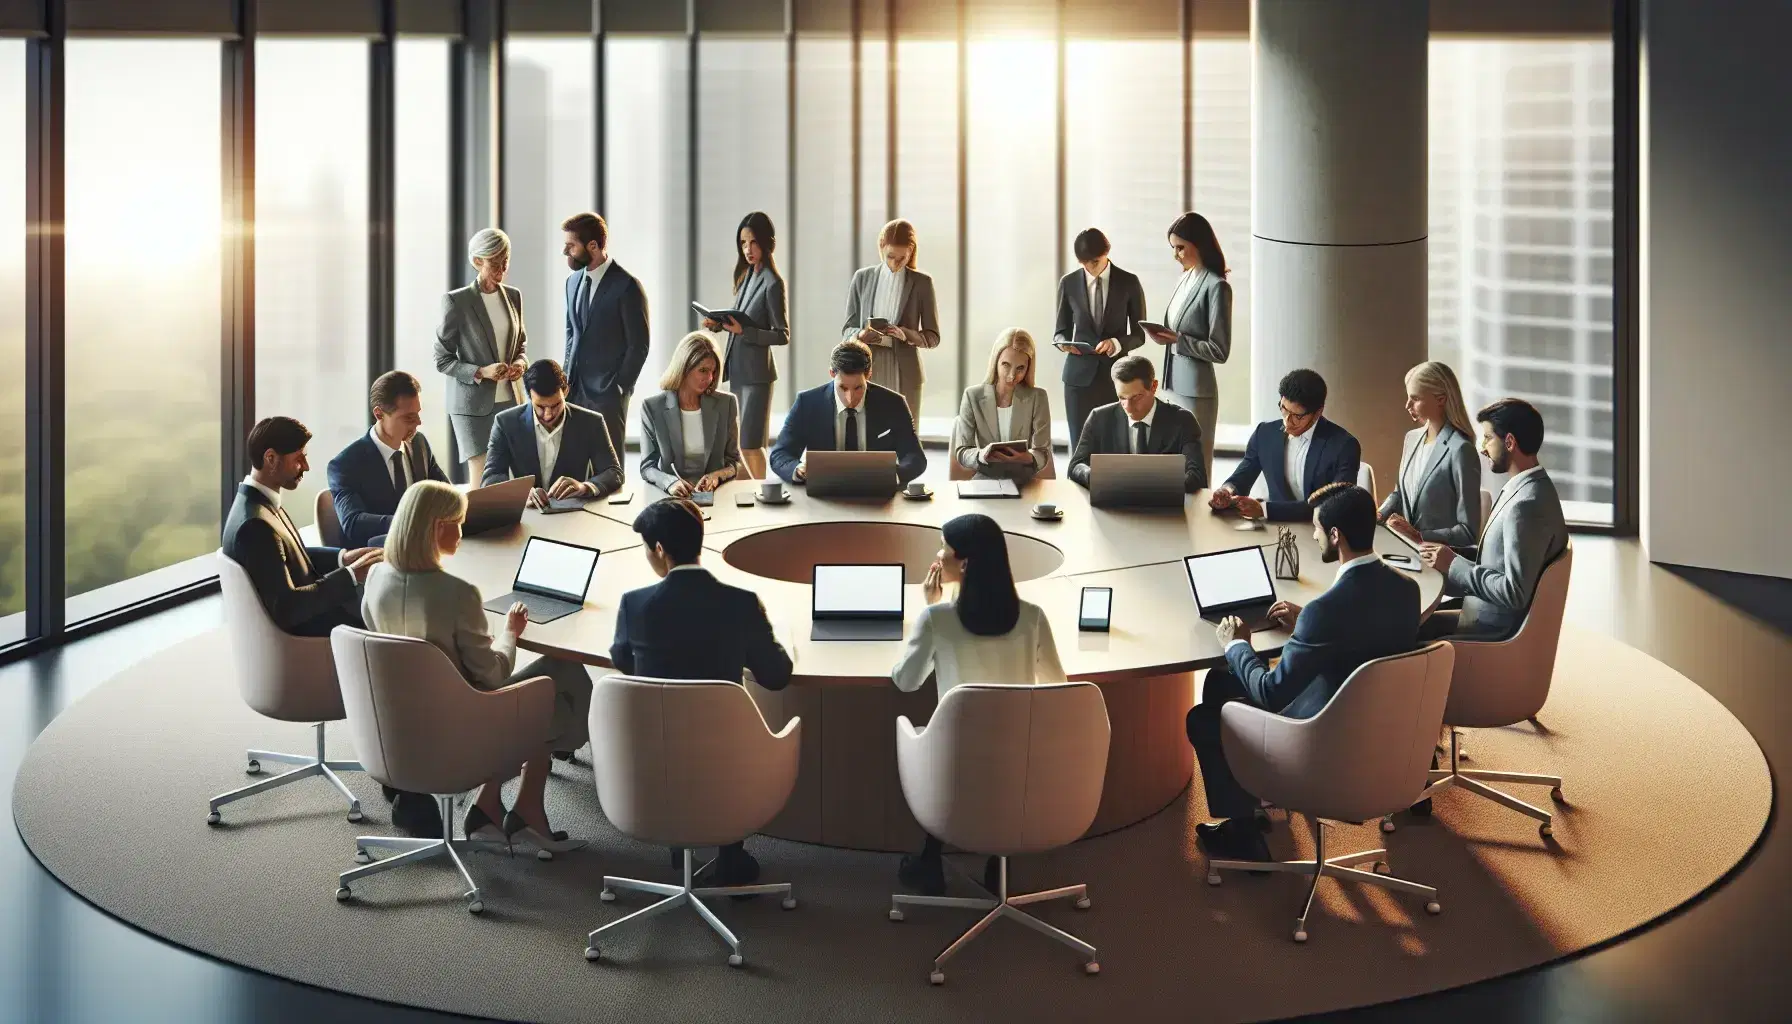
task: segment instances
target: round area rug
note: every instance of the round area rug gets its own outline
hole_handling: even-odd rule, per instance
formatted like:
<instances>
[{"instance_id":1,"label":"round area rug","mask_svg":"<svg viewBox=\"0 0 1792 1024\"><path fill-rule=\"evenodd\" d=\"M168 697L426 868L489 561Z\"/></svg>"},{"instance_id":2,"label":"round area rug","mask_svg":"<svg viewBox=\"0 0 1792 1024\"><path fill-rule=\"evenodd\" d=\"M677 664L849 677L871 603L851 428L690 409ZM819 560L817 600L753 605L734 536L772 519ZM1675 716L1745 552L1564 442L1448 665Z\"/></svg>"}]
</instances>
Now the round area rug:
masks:
<instances>
[{"instance_id":1,"label":"round area rug","mask_svg":"<svg viewBox=\"0 0 1792 1024\"><path fill-rule=\"evenodd\" d=\"M675 881L666 851L620 836L601 815L587 766L557 764L548 792L551 819L592 845L549 864L501 853L468 855L484 893L484 915L466 913L457 876L443 860L363 879L351 904L336 903L336 873L351 867L356 833L386 833L389 810L371 778L348 774L368 819L352 826L329 784L313 779L225 807L222 827L205 824L207 798L244 784L244 748L307 750L310 727L261 720L237 698L225 637L209 633L144 661L60 715L29 750L14 787L14 817L25 842L51 873L103 909L168 940L225 960L325 988L445 1011L538 1021L661 1020L726 1023L775 1018L784 1022L1185 1018L1253 1020L1378 1003L1506 974L1581 951L1662 916L1719 880L1757 841L1769 814L1772 784L1764 757L1744 727L1698 686L1642 653L1597 634L1565 628L1552 696L1535 724L1468 734L1473 767L1559 774L1566 780L1551 845L1527 818L1458 791L1439 797L1433 818L1383 837L1373 825L1337 829L1328 853L1388 846L1392 873L1439 887L1443 914L1430 917L1416 899L1324 881L1303 946L1289 939L1304 879L1234 875L1210 889L1191 827L1205 816L1200 786L1141 825L1011 864L1015 892L1088 882L1093 909L1052 902L1028 909L1097 945L1103 973L1086 977L1075 953L1011 922L998 922L955 958L943 989L928 985L931 957L979 917L972 911L911 908L900 925L887 919L896 858L759 838L748 841L768 881L792 880L801 906L786 913L772 897L710 904L744 941L745 969L724 967L725 949L692 913L680 911L620 931L597 964L583 960L586 931L646 905L650 897L624 893L614 905L598 900L603 873ZM1269 843L1277 857L1312 856L1307 822L1277 817ZM1523 800L1548 801L1541 787L1510 787ZM1699 828L1674 828L1696 806Z\"/></svg>"}]
</instances>

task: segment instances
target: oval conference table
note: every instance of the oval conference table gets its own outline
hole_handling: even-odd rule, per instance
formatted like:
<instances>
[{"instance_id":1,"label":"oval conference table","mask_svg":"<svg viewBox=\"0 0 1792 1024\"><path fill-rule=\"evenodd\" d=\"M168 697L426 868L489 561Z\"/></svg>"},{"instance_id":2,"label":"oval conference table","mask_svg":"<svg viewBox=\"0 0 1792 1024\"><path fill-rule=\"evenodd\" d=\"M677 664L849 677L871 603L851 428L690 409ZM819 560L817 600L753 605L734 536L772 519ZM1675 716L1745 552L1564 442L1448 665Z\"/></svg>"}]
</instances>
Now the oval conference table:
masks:
<instances>
[{"instance_id":1,"label":"oval conference table","mask_svg":"<svg viewBox=\"0 0 1792 1024\"><path fill-rule=\"evenodd\" d=\"M922 606L920 583L941 542L938 527L956 515L972 511L991 515L1006 531L1020 595L1046 611L1068 678L1096 682L1106 699L1112 738L1103 796L1090 836L1139 822L1172 802L1192 780L1193 756L1183 724L1195 694L1194 672L1224 663L1213 625L1196 614L1182 556L1264 543L1273 570L1276 527L1242 529L1238 517L1209 511L1206 490L1188 497L1182 510L1094 510L1083 488L1067 480L1035 480L1015 498L960 498L953 483L938 484L931 499L893 498L886 502L814 499L797 486L786 504L736 505L737 494L752 494L756 481L724 484L708 512L703 563L718 579L756 592L795 663L793 679L781 692L745 684L773 731L797 715L803 719L799 778L786 808L763 832L782 838L864 850L912 851L924 838L901 793L895 754L895 719L901 714L920 724L930 716L936 699L933 686L902 694L889 681L902 641L811 641L811 568L818 563L904 563L904 618L909 629ZM518 526L469 538L444 566L492 597L510 590L524 541L532 533L601 550L582 611L545 624L529 624L519 647L607 669L619 597L657 580L630 525L642 506L664 495L636 481L630 504L591 503L585 511L549 515L527 510ZM1301 552L1299 580L1275 580L1278 597L1304 604L1323 592L1335 574L1306 524L1289 524ZM1079 632L1077 611L1082 586L1113 588L1110 632ZM1441 597L1442 576L1425 568L1415 575L1427 614ZM1288 638L1284 631L1254 634L1254 648L1270 655ZM1403 540L1378 527L1377 551L1412 553ZM1030 509L1040 501L1054 502L1065 513L1057 522L1033 519ZM702 643L702 622L690 623L692 643Z\"/></svg>"}]
</instances>

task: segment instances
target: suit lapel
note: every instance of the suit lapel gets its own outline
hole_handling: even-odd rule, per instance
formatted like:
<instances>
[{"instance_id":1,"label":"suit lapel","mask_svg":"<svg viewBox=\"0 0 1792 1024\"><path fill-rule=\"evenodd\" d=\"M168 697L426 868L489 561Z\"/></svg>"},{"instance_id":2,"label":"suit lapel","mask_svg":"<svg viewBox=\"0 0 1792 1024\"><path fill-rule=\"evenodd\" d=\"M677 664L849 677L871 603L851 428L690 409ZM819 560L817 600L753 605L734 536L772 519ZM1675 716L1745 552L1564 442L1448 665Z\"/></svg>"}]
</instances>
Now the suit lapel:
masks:
<instances>
[{"instance_id":1,"label":"suit lapel","mask_svg":"<svg viewBox=\"0 0 1792 1024\"><path fill-rule=\"evenodd\" d=\"M1086 284L1086 273L1079 270L1074 273L1070 299L1073 311L1073 323L1072 340L1083 340L1098 341L1100 325L1094 322L1092 309L1090 308ZM1098 335L1092 339L1080 339L1075 326L1085 322L1090 323Z\"/></svg>"},{"instance_id":2,"label":"suit lapel","mask_svg":"<svg viewBox=\"0 0 1792 1024\"><path fill-rule=\"evenodd\" d=\"M720 452L723 446L723 422L721 412L722 402L712 393L700 397L700 411L707 452Z\"/></svg>"},{"instance_id":3,"label":"suit lapel","mask_svg":"<svg viewBox=\"0 0 1792 1024\"><path fill-rule=\"evenodd\" d=\"M909 303L915 287L915 271L908 267L904 273L901 293L897 307L897 325L908 319L907 315Z\"/></svg>"},{"instance_id":4,"label":"suit lapel","mask_svg":"<svg viewBox=\"0 0 1792 1024\"><path fill-rule=\"evenodd\" d=\"M1004 441L999 432L999 412L993 386L983 385L978 388L977 403L976 407L978 416L981 420L980 433L985 436Z\"/></svg>"},{"instance_id":5,"label":"suit lapel","mask_svg":"<svg viewBox=\"0 0 1792 1024\"><path fill-rule=\"evenodd\" d=\"M1308 446L1303 464L1302 483L1305 493L1292 493L1292 500L1303 500L1320 485L1319 467L1322 455L1322 448L1327 441L1320 431L1325 422L1323 418L1312 427L1313 436ZM1294 492L1293 481L1289 481L1290 491Z\"/></svg>"},{"instance_id":6,"label":"suit lapel","mask_svg":"<svg viewBox=\"0 0 1792 1024\"><path fill-rule=\"evenodd\" d=\"M485 362L498 362L500 352L496 339L496 325L492 323L482 294L475 279L462 299L463 308L483 338L487 346Z\"/></svg>"},{"instance_id":7,"label":"suit lapel","mask_svg":"<svg viewBox=\"0 0 1792 1024\"><path fill-rule=\"evenodd\" d=\"M1417 492L1422 491L1427 480L1442 462L1444 454L1454 432L1453 428L1446 426L1439 434L1433 445L1425 466L1421 470L1413 497L1416 497ZM1414 444L1415 453L1423 437Z\"/></svg>"},{"instance_id":8,"label":"suit lapel","mask_svg":"<svg viewBox=\"0 0 1792 1024\"><path fill-rule=\"evenodd\" d=\"M1293 492L1292 481L1287 480L1286 467L1286 453L1287 437L1280 424L1271 423L1268 432L1269 438L1267 444L1267 466L1260 467L1265 474L1273 473L1283 478L1285 491Z\"/></svg>"}]
</instances>

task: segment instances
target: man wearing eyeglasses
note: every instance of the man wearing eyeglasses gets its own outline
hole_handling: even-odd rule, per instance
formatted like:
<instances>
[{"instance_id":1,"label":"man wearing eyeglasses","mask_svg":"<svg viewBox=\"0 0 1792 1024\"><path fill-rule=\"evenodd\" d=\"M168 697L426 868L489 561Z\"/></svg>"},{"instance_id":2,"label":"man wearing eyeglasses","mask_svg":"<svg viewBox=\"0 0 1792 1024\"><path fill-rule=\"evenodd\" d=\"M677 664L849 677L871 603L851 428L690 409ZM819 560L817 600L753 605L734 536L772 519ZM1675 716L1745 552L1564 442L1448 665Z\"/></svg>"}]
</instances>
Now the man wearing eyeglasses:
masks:
<instances>
[{"instance_id":1,"label":"man wearing eyeglasses","mask_svg":"<svg viewBox=\"0 0 1792 1024\"><path fill-rule=\"evenodd\" d=\"M1328 390L1324 379L1315 371L1303 368L1288 372L1278 384L1280 419L1259 424L1250 438L1244 456L1234 473L1210 496L1210 507L1217 511L1233 509L1246 518L1276 521L1309 521L1313 513L1306 497L1333 481L1355 485L1361 459L1360 443L1346 430L1322 416ZM1270 493L1266 502L1247 495L1261 472Z\"/></svg>"}]
</instances>

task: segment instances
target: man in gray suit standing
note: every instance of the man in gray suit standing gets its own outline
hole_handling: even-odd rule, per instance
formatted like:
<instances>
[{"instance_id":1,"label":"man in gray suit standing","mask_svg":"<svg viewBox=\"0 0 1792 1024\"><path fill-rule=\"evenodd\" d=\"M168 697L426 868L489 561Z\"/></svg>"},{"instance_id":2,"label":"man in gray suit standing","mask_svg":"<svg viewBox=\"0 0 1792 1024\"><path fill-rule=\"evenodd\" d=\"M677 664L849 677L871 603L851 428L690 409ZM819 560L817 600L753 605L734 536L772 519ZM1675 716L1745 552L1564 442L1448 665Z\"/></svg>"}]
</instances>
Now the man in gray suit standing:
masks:
<instances>
[{"instance_id":1,"label":"man in gray suit standing","mask_svg":"<svg viewBox=\"0 0 1792 1024\"><path fill-rule=\"evenodd\" d=\"M1426 623L1420 634L1426 640L1453 634L1472 639L1503 639L1514 634L1523 622L1544 568L1565 550L1569 539L1558 492L1537 457L1544 438L1544 421L1536 408L1521 399L1505 398L1484 407L1476 415L1480 432L1480 450L1488 456L1493 474L1511 473L1495 502L1483 530L1476 560L1457 554L1441 543L1425 542L1419 548L1423 562L1445 575L1445 594L1464 597L1461 611L1437 611Z\"/></svg>"},{"instance_id":2,"label":"man in gray suit standing","mask_svg":"<svg viewBox=\"0 0 1792 1024\"><path fill-rule=\"evenodd\" d=\"M563 221L563 252L573 272L566 281L566 322L565 371L569 380L569 401L603 415L615 452L622 453L629 402L637 378L649 353L648 305L640 282L607 257L607 225L597 213L585 212Z\"/></svg>"}]
</instances>

